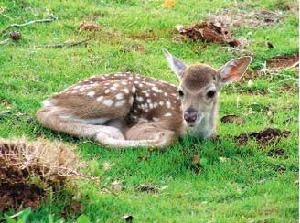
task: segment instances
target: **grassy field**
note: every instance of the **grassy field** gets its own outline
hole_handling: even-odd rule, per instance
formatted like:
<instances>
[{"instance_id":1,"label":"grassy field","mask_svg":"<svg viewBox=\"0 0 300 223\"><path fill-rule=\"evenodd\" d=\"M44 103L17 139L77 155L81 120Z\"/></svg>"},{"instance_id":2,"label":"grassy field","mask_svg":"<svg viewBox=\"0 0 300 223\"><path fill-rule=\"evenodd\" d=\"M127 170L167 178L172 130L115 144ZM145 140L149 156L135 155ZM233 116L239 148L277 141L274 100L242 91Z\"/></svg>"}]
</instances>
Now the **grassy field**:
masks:
<instances>
[{"instance_id":1,"label":"grassy field","mask_svg":"<svg viewBox=\"0 0 300 223\"><path fill-rule=\"evenodd\" d=\"M71 84L95 74L127 70L171 82L177 83L176 77L168 68L161 49L166 48L175 55L188 63L206 62L217 68L232 58L249 53L253 56L253 62L250 67L250 71L261 70L266 60L278 55L292 55L298 52L298 20L296 8L297 3L289 0L239 1L177 0L175 6L170 8L162 8L163 0L115 0L75 1L0 0L0 31L9 25L47 17L49 13L59 18L51 23L34 24L19 29L13 28L8 31L19 30L23 37L18 41L8 40L0 45L0 137L4 138L25 136L33 140L39 137L44 137L52 140L57 139L73 144L82 160L89 162L89 172L99 177L102 184L98 185L82 180L75 190L71 187L46 199L40 208L33 211L29 217L29 222L75 222L79 215L87 216L91 222L123 222L122 215L129 214L134 217L134 222L298 222L298 73L292 69L285 69L275 72L266 72L252 80L253 84L244 81L225 88L221 97L220 115L235 114L245 119L244 125L219 123L218 130L219 140L215 142L208 140L195 143L187 137L163 152L142 149L121 151L108 150L90 141L52 132L38 124L34 116L42 101L55 92L62 90ZM206 15L216 13L226 9L237 9L253 11L272 10L281 13L279 21L268 26L246 27L233 27L234 36L247 38L251 43L245 50L233 49L224 45L213 43L194 42L180 39L175 28L177 24L191 24L201 21ZM276 143L260 145L254 140L241 145L234 138L242 133L260 131L268 127L291 131L290 135ZM80 201L84 208L82 212L64 218L60 213L72 199ZM59 44L68 41L79 41L87 38L92 38L88 43L68 48L45 48L42 46ZM101 30L93 33L79 30L82 21L92 22L100 26ZM138 185L155 185L160 190L156 193L147 193L136 190ZM114 182L122 182L122 190L112 192ZM200 155L200 169L193 164L192 159L196 155ZM276 149L284 150L283 155L273 156L269 155ZM266 40L273 42L274 48L265 47ZM8 37L2 33L0 42ZM5 214L13 214L12 210Z\"/></svg>"}]
</instances>

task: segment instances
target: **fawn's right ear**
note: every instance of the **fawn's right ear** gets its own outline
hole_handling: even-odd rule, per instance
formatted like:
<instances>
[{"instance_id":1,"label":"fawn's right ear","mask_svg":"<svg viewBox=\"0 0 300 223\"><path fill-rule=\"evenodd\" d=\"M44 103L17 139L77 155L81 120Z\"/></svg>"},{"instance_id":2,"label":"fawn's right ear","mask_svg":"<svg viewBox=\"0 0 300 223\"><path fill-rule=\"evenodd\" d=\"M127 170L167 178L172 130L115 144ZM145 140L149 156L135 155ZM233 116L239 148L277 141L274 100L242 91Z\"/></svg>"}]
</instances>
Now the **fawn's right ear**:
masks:
<instances>
[{"instance_id":1,"label":"fawn's right ear","mask_svg":"<svg viewBox=\"0 0 300 223\"><path fill-rule=\"evenodd\" d=\"M163 52L164 52L170 68L172 71L176 73L179 78L181 78L183 74L183 73L187 66L181 61L168 52L168 50L164 49L163 48Z\"/></svg>"}]
</instances>

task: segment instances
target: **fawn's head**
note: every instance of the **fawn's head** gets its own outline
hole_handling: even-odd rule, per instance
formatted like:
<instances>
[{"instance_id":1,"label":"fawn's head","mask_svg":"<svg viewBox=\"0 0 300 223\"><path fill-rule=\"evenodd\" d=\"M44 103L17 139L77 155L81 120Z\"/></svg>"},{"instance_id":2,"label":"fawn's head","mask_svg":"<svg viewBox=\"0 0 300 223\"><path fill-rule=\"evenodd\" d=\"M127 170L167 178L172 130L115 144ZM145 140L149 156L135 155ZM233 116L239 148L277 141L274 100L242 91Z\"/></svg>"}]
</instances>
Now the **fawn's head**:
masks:
<instances>
[{"instance_id":1,"label":"fawn's head","mask_svg":"<svg viewBox=\"0 0 300 223\"><path fill-rule=\"evenodd\" d=\"M218 70L216 70L205 64L187 65L172 55L166 50L164 50L168 62L170 67L177 75L180 81L178 89L178 95L182 101L183 117L189 126L200 123L203 118L204 117L214 112L221 88L225 85L234 81L240 80L247 67L250 63L252 59L251 57L247 56L232 60L228 62Z\"/></svg>"}]
</instances>

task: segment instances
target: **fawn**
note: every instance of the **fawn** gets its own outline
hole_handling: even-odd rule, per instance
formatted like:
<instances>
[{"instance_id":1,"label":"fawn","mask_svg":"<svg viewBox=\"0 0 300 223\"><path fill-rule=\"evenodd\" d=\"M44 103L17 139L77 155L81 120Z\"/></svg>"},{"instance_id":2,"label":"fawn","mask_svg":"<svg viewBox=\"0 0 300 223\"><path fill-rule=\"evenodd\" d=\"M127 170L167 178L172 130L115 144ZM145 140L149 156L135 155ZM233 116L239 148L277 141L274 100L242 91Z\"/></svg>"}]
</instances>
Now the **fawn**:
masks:
<instances>
[{"instance_id":1,"label":"fawn","mask_svg":"<svg viewBox=\"0 0 300 223\"><path fill-rule=\"evenodd\" d=\"M192 65L188 66L172 55L168 51L164 50L169 66L178 76L180 83L178 88L174 85L161 81L126 72L91 77L74 85L44 101L42 107L36 114L38 121L46 127L58 132L63 132L79 137L87 137L101 144L116 148L129 147L164 147L176 141L179 136L187 133L197 137L206 138L215 133L218 108L219 93L223 85L240 79L251 61L251 57L247 56L227 62L221 69L216 70L205 64Z\"/></svg>"}]
</instances>

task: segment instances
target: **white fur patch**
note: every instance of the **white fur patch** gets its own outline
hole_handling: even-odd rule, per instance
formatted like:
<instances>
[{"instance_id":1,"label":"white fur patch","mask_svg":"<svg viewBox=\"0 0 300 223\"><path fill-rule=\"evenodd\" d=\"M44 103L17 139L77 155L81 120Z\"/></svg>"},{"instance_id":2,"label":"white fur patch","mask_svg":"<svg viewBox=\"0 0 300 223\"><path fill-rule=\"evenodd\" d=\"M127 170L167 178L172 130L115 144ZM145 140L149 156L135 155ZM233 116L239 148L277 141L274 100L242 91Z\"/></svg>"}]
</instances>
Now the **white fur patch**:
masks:
<instances>
[{"instance_id":1,"label":"white fur patch","mask_svg":"<svg viewBox=\"0 0 300 223\"><path fill-rule=\"evenodd\" d=\"M124 93L128 94L129 92L130 91L126 88L124 88Z\"/></svg>"},{"instance_id":2,"label":"white fur patch","mask_svg":"<svg viewBox=\"0 0 300 223\"><path fill-rule=\"evenodd\" d=\"M103 96L101 96L96 99L97 102L101 102L103 100Z\"/></svg>"},{"instance_id":3,"label":"white fur patch","mask_svg":"<svg viewBox=\"0 0 300 223\"><path fill-rule=\"evenodd\" d=\"M124 94L123 93L119 93L115 95L115 97L117 100L121 100L124 99Z\"/></svg>"},{"instance_id":4,"label":"white fur patch","mask_svg":"<svg viewBox=\"0 0 300 223\"><path fill-rule=\"evenodd\" d=\"M136 97L136 100L140 102L143 102L144 100L144 98L142 97Z\"/></svg>"},{"instance_id":5,"label":"white fur patch","mask_svg":"<svg viewBox=\"0 0 300 223\"><path fill-rule=\"evenodd\" d=\"M157 122L161 119L155 117L153 117L153 121Z\"/></svg>"},{"instance_id":6,"label":"white fur patch","mask_svg":"<svg viewBox=\"0 0 300 223\"><path fill-rule=\"evenodd\" d=\"M52 107L53 105L53 103L51 101L47 100L46 100L42 102L43 106L46 107Z\"/></svg>"},{"instance_id":7,"label":"white fur patch","mask_svg":"<svg viewBox=\"0 0 300 223\"><path fill-rule=\"evenodd\" d=\"M170 101L167 101L166 104L167 108L171 108L171 104Z\"/></svg>"},{"instance_id":8,"label":"white fur patch","mask_svg":"<svg viewBox=\"0 0 300 223\"><path fill-rule=\"evenodd\" d=\"M169 117L167 116L172 116L172 114L168 112L169 113L165 113L164 116Z\"/></svg>"},{"instance_id":9,"label":"white fur patch","mask_svg":"<svg viewBox=\"0 0 300 223\"><path fill-rule=\"evenodd\" d=\"M164 101L159 101L159 105L163 106L164 105Z\"/></svg>"},{"instance_id":10,"label":"white fur patch","mask_svg":"<svg viewBox=\"0 0 300 223\"><path fill-rule=\"evenodd\" d=\"M132 96L129 101L130 104L133 104L134 100L134 97Z\"/></svg>"},{"instance_id":11,"label":"white fur patch","mask_svg":"<svg viewBox=\"0 0 300 223\"><path fill-rule=\"evenodd\" d=\"M106 94L108 94L110 91L110 89L107 89L103 92Z\"/></svg>"},{"instance_id":12,"label":"white fur patch","mask_svg":"<svg viewBox=\"0 0 300 223\"><path fill-rule=\"evenodd\" d=\"M116 101L114 105L116 107L122 107L125 103L125 101L123 100L119 101Z\"/></svg>"},{"instance_id":13,"label":"white fur patch","mask_svg":"<svg viewBox=\"0 0 300 223\"><path fill-rule=\"evenodd\" d=\"M105 100L101 103L109 107L111 107L113 103L113 101L109 99L110 100Z\"/></svg>"},{"instance_id":14,"label":"white fur patch","mask_svg":"<svg viewBox=\"0 0 300 223\"><path fill-rule=\"evenodd\" d=\"M87 93L87 96L92 97L95 95L95 91L91 91Z\"/></svg>"}]
</instances>

